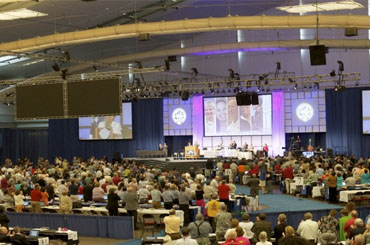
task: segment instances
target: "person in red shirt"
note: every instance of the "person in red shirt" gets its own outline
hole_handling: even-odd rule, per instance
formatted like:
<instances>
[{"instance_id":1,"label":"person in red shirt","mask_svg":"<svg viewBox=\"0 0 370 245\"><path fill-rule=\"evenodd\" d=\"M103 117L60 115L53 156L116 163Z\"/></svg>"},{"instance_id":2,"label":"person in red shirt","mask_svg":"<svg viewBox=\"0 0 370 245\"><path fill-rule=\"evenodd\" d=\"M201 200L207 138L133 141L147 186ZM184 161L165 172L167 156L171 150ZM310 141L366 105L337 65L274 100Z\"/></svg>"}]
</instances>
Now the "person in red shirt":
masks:
<instances>
[{"instance_id":1,"label":"person in red shirt","mask_svg":"<svg viewBox=\"0 0 370 245\"><path fill-rule=\"evenodd\" d=\"M253 168L249 170L248 175L253 176L251 175L255 174L257 175L259 172L259 167L257 163L252 167Z\"/></svg>"},{"instance_id":2,"label":"person in red shirt","mask_svg":"<svg viewBox=\"0 0 370 245\"><path fill-rule=\"evenodd\" d=\"M1 180L1 186L3 190L8 188L8 182L5 176L3 176L3 178Z\"/></svg>"},{"instance_id":3,"label":"person in red shirt","mask_svg":"<svg viewBox=\"0 0 370 245\"><path fill-rule=\"evenodd\" d=\"M118 173L115 173L113 178L112 179L113 182L117 187L120 181L121 183L121 179L118 175Z\"/></svg>"},{"instance_id":4,"label":"person in red shirt","mask_svg":"<svg viewBox=\"0 0 370 245\"><path fill-rule=\"evenodd\" d=\"M356 210L352 210L351 212L351 216L352 218L350 220L346 221L345 225L344 226L344 230L347 234L347 239L350 235L350 232L352 228L355 228L355 220L357 219L358 215L357 211Z\"/></svg>"},{"instance_id":5,"label":"person in red shirt","mask_svg":"<svg viewBox=\"0 0 370 245\"><path fill-rule=\"evenodd\" d=\"M41 205L40 203L42 199L42 193L40 191L40 187L37 183L34 188L34 190L32 190L30 194L31 196L31 200L32 212L37 213L41 213Z\"/></svg>"},{"instance_id":6,"label":"person in red shirt","mask_svg":"<svg viewBox=\"0 0 370 245\"><path fill-rule=\"evenodd\" d=\"M227 185L225 180L222 180L221 184L218 186L218 190L220 202L224 202L225 204L228 208L228 210L230 209L229 198L230 187Z\"/></svg>"},{"instance_id":7,"label":"person in red shirt","mask_svg":"<svg viewBox=\"0 0 370 245\"><path fill-rule=\"evenodd\" d=\"M285 183L286 189L286 193L289 194L290 192L290 183L292 182L293 176L293 169L291 164L289 165L285 168L283 172L283 176Z\"/></svg>"},{"instance_id":8,"label":"person in red shirt","mask_svg":"<svg viewBox=\"0 0 370 245\"><path fill-rule=\"evenodd\" d=\"M266 158L268 157L268 153L269 149L266 143L263 148L263 151Z\"/></svg>"}]
</instances>

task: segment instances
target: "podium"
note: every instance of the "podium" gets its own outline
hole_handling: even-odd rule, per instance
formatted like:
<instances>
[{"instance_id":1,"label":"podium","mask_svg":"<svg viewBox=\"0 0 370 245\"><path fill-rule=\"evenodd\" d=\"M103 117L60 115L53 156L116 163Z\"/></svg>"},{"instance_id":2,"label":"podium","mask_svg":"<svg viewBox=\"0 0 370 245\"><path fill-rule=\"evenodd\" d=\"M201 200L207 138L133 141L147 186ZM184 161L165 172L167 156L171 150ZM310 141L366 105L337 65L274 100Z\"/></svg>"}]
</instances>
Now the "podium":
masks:
<instances>
[{"instance_id":1,"label":"podium","mask_svg":"<svg viewBox=\"0 0 370 245\"><path fill-rule=\"evenodd\" d=\"M185 149L185 158L199 158L200 156L200 152L199 147L191 146L186 146Z\"/></svg>"}]
</instances>

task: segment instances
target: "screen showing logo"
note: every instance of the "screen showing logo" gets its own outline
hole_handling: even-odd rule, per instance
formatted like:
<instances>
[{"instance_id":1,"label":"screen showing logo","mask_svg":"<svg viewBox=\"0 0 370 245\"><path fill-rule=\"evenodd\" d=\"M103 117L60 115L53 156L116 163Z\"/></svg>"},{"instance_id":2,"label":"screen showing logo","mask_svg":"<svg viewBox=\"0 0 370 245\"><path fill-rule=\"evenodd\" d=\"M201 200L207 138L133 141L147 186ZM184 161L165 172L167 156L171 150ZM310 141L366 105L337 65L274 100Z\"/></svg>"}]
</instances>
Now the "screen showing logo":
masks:
<instances>
[{"instance_id":1,"label":"screen showing logo","mask_svg":"<svg viewBox=\"0 0 370 245\"><path fill-rule=\"evenodd\" d=\"M302 103L298 105L296 109L296 115L298 119L304 122L307 122L312 119L312 118L314 114L314 110L312 106L310 104L306 103Z\"/></svg>"},{"instance_id":2,"label":"screen showing logo","mask_svg":"<svg viewBox=\"0 0 370 245\"><path fill-rule=\"evenodd\" d=\"M186 112L183 108L176 108L172 113L172 118L173 122L177 124L177 125L181 125L185 122L187 117Z\"/></svg>"}]
</instances>

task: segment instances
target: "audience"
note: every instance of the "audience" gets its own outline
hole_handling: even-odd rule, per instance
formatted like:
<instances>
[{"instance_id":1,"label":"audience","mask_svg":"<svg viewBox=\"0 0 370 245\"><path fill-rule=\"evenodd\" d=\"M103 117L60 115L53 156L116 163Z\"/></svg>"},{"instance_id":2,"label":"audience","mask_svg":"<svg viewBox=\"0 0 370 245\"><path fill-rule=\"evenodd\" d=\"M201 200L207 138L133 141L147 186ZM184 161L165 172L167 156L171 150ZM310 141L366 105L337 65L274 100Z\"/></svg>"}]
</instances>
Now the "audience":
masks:
<instances>
[{"instance_id":1,"label":"audience","mask_svg":"<svg viewBox=\"0 0 370 245\"><path fill-rule=\"evenodd\" d=\"M232 216L231 214L227 212L227 207L224 203L221 205L221 209L220 212L217 213L215 218L216 228L216 236L217 240L221 241L224 240L224 236L226 232L229 228L231 226L231 222ZM236 233L235 236L236 238Z\"/></svg>"},{"instance_id":2,"label":"audience","mask_svg":"<svg viewBox=\"0 0 370 245\"><path fill-rule=\"evenodd\" d=\"M272 223L268 221L264 220L266 219L266 215L264 213L260 213L257 217L253 227L252 226L252 231L254 234L253 240L256 244L259 240L259 236L261 232L266 232L267 236L267 240L271 238L272 228Z\"/></svg>"},{"instance_id":3,"label":"audience","mask_svg":"<svg viewBox=\"0 0 370 245\"><path fill-rule=\"evenodd\" d=\"M315 244L317 237L318 239L319 232L318 228L318 224L317 222L312 220L312 214L308 212L304 214L304 220L302 221L301 222L298 227L297 232L302 238L304 238L310 242L310 244Z\"/></svg>"},{"instance_id":4,"label":"audience","mask_svg":"<svg viewBox=\"0 0 370 245\"><path fill-rule=\"evenodd\" d=\"M198 244L210 244L209 234L212 233L212 229L211 225L207 222L203 220L203 215L199 213L196 216L196 221L190 223L188 227L191 237L197 240Z\"/></svg>"},{"instance_id":5,"label":"audience","mask_svg":"<svg viewBox=\"0 0 370 245\"><path fill-rule=\"evenodd\" d=\"M169 235L173 241L174 240L181 238L180 232L181 218L176 216L176 211L173 209L172 208L169 212L169 216L167 216L164 218L165 230L166 235ZM189 230L186 231L189 232Z\"/></svg>"},{"instance_id":6,"label":"audience","mask_svg":"<svg viewBox=\"0 0 370 245\"><path fill-rule=\"evenodd\" d=\"M321 234L318 239L319 239L320 244L324 245L332 243L336 241L337 239L338 220L334 217L338 214L336 210L331 210L328 216L322 216L318 223L319 229Z\"/></svg>"},{"instance_id":7,"label":"audience","mask_svg":"<svg viewBox=\"0 0 370 245\"><path fill-rule=\"evenodd\" d=\"M199 243L196 240L191 238L190 235L189 231L187 227L184 227L182 230L182 238L177 240L176 243L176 245L196 245ZM173 240L175 240L172 237L170 238Z\"/></svg>"}]
</instances>

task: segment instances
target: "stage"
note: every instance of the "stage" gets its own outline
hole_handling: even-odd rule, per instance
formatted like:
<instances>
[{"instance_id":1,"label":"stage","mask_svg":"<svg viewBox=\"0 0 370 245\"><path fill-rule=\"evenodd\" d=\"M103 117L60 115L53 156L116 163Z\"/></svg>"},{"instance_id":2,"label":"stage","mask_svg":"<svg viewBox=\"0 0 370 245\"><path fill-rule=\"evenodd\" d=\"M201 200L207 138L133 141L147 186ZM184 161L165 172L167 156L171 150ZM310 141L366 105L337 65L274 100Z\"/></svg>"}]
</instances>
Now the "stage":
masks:
<instances>
[{"instance_id":1,"label":"stage","mask_svg":"<svg viewBox=\"0 0 370 245\"><path fill-rule=\"evenodd\" d=\"M188 171L191 166L195 169L200 168L205 168L207 160L206 158L188 159L176 159L176 160L172 157L162 157L160 158L128 158L134 160L135 162L139 164L143 164L148 167L157 167L162 169L171 170L175 168L180 171Z\"/></svg>"}]
</instances>

